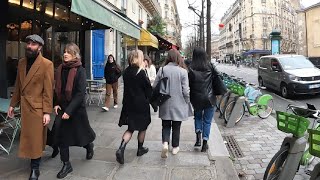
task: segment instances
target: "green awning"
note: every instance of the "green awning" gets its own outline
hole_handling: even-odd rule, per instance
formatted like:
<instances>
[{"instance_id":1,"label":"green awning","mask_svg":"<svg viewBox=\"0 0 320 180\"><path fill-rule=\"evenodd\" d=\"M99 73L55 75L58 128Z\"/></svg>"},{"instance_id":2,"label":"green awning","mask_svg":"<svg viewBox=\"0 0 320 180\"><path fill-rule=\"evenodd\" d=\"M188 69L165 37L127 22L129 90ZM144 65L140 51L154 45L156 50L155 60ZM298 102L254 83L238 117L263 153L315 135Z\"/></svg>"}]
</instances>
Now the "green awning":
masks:
<instances>
[{"instance_id":1,"label":"green awning","mask_svg":"<svg viewBox=\"0 0 320 180\"><path fill-rule=\"evenodd\" d=\"M95 0L72 0L72 2L71 11L82 16L112 28L121 32L136 39L140 39L140 28L135 25L120 15L96 2Z\"/></svg>"}]
</instances>

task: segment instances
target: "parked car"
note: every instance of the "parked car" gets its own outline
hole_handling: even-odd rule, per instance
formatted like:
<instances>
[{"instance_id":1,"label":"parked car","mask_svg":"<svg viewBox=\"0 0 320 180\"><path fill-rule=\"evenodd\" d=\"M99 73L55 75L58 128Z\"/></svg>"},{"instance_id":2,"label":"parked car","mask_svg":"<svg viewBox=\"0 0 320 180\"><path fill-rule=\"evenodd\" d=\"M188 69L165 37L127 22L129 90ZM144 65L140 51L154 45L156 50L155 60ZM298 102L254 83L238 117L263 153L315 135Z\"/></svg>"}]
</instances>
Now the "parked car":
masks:
<instances>
[{"instance_id":1,"label":"parked car","mask_svg":"<svg viewBox=\"0 0 320 180\"><path fill-rule=\"evenodd\" d=\"M280 92L283 97L288 98L296 94L313 94L320 93L320 69L316 68L307 58L301 55L271 55L269 56L264 56L260 58L258 68L258 81L260 86L264 86L267 88L273 89Z\"/></svg>"}]
</instances>

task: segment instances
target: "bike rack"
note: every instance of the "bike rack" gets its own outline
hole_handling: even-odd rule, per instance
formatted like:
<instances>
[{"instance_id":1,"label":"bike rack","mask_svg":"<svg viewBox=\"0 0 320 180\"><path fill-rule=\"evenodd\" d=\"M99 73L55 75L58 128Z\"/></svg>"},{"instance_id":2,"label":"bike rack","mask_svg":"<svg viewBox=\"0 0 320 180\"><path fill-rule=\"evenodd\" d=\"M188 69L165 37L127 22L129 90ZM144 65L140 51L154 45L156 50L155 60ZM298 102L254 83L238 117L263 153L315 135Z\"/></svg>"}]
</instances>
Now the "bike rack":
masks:
<instances>
[{"instance_id":1,"label":"bike rack","mask_svg":"<svg viewBox=\"0 0 320 180\"><path fill-rule=\"evenodd\" d=\"M244 102L245 102L245 97L241 96L242 97L237 96L233 98L237 101L236 102L235 105L232 110L230 118L228 121L227 125L225 126L228 128L234 127L236 122L236 117L239 112L240 111L242 107Z\"/></svg>"}]
</instances>

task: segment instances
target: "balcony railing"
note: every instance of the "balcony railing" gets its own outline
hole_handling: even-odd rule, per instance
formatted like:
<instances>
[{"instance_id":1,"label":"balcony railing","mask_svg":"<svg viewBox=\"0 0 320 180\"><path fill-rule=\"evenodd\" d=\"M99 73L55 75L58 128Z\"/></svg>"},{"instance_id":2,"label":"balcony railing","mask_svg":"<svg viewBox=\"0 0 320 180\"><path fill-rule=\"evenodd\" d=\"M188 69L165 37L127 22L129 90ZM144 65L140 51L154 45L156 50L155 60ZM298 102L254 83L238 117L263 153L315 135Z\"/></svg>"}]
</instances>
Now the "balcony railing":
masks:
<instances>
[{"instance_id":1,"label":"balcony railing","mask_svg":"<svg viewBox=\"0 0 320 180\"><path fill-rule=\"evenodd\" d=\"M153 15L160 15L161 17L161 8L159 2L156 0L140 0L140 1L145 8Z\"/></svg>"}]
</instances>

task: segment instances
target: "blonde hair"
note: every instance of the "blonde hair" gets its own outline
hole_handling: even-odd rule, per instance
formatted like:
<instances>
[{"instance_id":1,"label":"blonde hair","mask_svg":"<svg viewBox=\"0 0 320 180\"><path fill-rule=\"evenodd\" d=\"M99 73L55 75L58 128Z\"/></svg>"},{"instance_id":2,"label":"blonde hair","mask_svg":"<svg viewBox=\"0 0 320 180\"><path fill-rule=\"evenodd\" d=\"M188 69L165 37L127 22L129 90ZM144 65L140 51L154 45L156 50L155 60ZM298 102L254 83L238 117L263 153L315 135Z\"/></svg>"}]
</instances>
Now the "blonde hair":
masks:
<instances>
[{"instance_id":1,"label":"blonde hair","mask_svg":"<svg viewBox=\"0 0 320 180\"><path fill-rule=\"evenodd\" d=\"M78 46L74 43L68 43L67 45L66 43L65 51L76 57L76 59L80 60L81 59L80 50Z\"/></svg>"},{"instance_id":2,"label":"blonde hair","mask_svg":"<svg viewBox=\"0 0 320 180\"><path fill-rule=\"evenodd\" d=\"M144 56L142 51L138 49L131 51L128 57L128 62L130 66L135 66L139 68L138 73L137 71L137 75L144 67L144 64L143 59L144 61Z\"/></svg>"}]
</instances>

